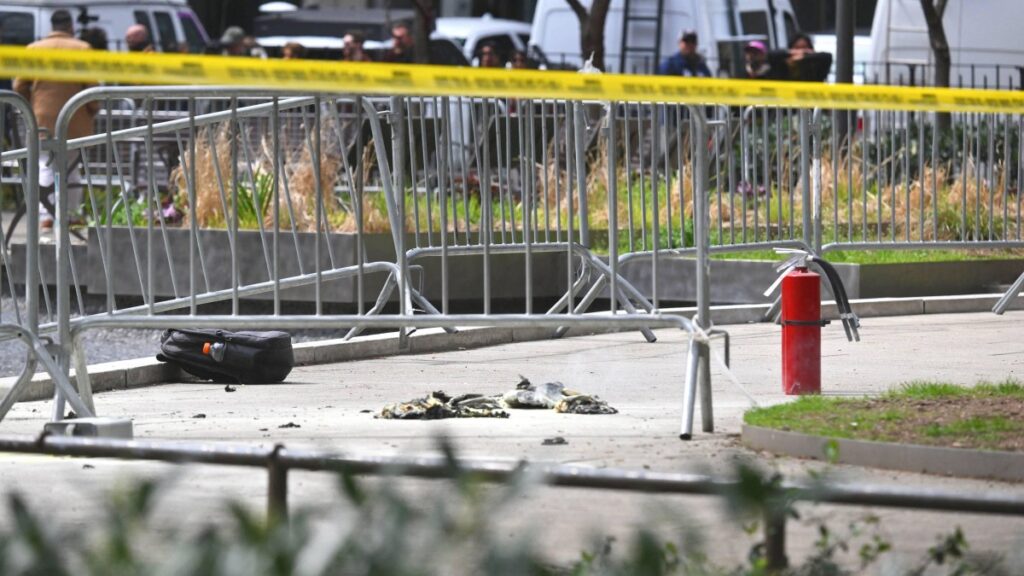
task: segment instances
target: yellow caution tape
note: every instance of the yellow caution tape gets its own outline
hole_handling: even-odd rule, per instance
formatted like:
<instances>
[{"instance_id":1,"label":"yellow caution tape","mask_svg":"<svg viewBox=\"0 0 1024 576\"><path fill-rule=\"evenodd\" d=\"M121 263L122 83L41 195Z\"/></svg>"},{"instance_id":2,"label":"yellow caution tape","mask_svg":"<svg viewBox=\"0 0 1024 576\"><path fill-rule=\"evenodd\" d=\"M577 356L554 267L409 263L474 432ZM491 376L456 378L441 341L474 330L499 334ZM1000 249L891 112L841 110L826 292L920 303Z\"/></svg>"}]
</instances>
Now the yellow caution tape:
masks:
<instances>
[{"instance_id":1,"label":"yellow caution tape","mask_svg":"<svg viewBox=\"0 0 1024 576\"><path fill-rule=\"evenodd\" d=\"M983 90L840 85L817 83L684 78L676 77L491 69L296 60L265 60L248 58L167 54L135 54L93 51L65 51L0 47L0 76L72 81L135 84L212 85L292 91L371 95L465 96L484 97L618 101L740 106L757 105L802 108L871 109L1024 114L1024 92Z\"/></svg>"}]
</instances>

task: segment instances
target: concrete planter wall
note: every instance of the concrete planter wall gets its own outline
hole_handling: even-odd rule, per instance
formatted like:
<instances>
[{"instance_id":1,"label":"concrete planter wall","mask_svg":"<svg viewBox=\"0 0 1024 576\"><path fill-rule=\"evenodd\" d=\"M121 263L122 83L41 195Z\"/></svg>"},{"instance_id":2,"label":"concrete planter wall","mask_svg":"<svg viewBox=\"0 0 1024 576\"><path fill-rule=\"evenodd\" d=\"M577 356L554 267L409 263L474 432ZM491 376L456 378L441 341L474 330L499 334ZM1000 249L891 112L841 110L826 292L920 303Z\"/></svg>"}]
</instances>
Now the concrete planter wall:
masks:
<instances>
[{"instance_id":1,"label":"concrete planter wall","mask_svg":"<svg viewBox=\"0 0 1024 576\"><path fill-rule=\"evenodd\" d=\"M161 299L175 297L175 291L170 272L173 268L179 296L187 295L189 290L189 229L167 229L166 236L170 259L165 254L163 232L156 231L153 236L154 293ZM112 282L117 295L140 297L147 282L147 247L145 230L135 229L136 249L139 255L138 267L132 249L130 230L125 227L114 227L111 236L112 253L106 259L111 262ZM203 279L197 252L195 262L198 292L205 292L207 279L211 290L230 289L232 268L229 233L223 230L200 230L199 234L208 277ZM262 238L258 231L239 231L237 239L238 266L242 286L268 281L270 277L264 243L272 265L273 237L268 231ZM105 294L107 283L101 256L100 239L105 232L90 228L87 244L76 244L73 249L80 283L88 294ZM297 234L298 250L291 232L281 234L278 241L279 267L282 278L299 275L299 257L305 274L315 273L316 236L310 232ZM480 300L482 296L483 272L482 258L474 256L449 256L450 279L449 292L451 300ZM495 300L522 298L525 293L525 257L517 255L494 255L492 263L492 296ZM536 298L557 298L565 292L565 254L535 254L533 262L533 291ZM412 279L436 305L440 306L442 286L440 257L426 257L412 263L423 267L422 274L415 270ZM358 260L356 236L352 234L332 234L329 241L336 267L355 266ZM395 262L395 249L390 234L369 234L364 236L366 255L364 262ZM328 303L354 304L357 298L357 281L351 278L324 283L323 299ZM44 282L55 285L54 245L41 245ZM374 303L387 274L366 275L364 298L368 304ZM296 302L313 302L315 295L313 285L284 292L283 299ZM23 281L24 246L14 246L14 274ZM321 239L320 267L323 271L332 268L327 242ZM407 247L414 247L413 237L406 238ZM270 300L273 294L264 294L257 299Z\"/></svg>"},{"instance_id":2,"label":"concrete planter wall","mask_svg":"<svg viewBox=\"0 0 1024 576\"><path fill-rule=\"evenodd\" d=\"M914 297L990 293L998 286L1012 283L1024 270L1024 259L900 264L836 264L850 298ZM776 280L775 261L713 260L711 264L713 304L742 304L765 303L764 290ZM695 302L694 259L661 259L658 272L659 294L663 302ZM112 243L113 280L117 295L141 296L140 283L127 227L113 228ZM228 232L221 230L199 231L211 290L230 288L231 263ZM479 301L482 297L483 265L480 256L452 256L449 263L451 276L450 297L454 301ZM494 299L522 299L525 293L525 258L520 255L493 256L491 285ZM565 292L565 254L534 254L533 291L536 298L557 298ZM73 246L80 281L89 294L103 294L106 288L97 230L89 229L88 243ZM238 237L239 269L243 285L261 282L269 279L261 237L257 231L240 231ZM315 235L306 233L298 234L298 257L291 233L279 236L279 263L282 277L298 275L300 255L305 273L314 272ZM166 235L181 296L188 293L189 230L171 228ZM153 236L155 291L161 299L175 296L169 273L171 267L164 253L164 236L158 232ZM424 273L412 275L417 285L422 281L425 295L439 305L441 293L441 258L431 257L414 262L424 267ZM650 258L623 264L621 274L643 292L651 293L652 271ZM356 237L351 234L333 234L330 239L336 266L356 265ZM390 234L365 235L367 261L395 261L393 244ZM357 291L355 279L345 279L325 284L324 301L347 304L355 303ZM42 260L45 282L55 284L53 244L42 245ZM385 279L383 273L366 277L365 296L368 303L374 300ZM286 292L283 297L289 301L310 302L314 297L313 286ZM146 269L145 231L136 230L136 241L141 260L143 283ZM22 280L23 246L14 245L15 279ZM331 263L326 243L321 245L321 269L330 269ZM265 234L268 251L273 249L271 234ZM201 292L206 286L201 274L196 277ZM600 241L604 231L593 231L594 241ZM406 246L414 245L410 235Z\"/></svg>"},{"instance_id":3,"label":"concrete planter wall","mask_svg":"<svg viewBox=\"0 0 1024 576\"><path fill-rule=\"evenodd\" d=\"M980 261L888 264L835 264L850 299L914 297L993 293L999 286L1012 283L1024 270L1024 260L978 260ZM779 262L734 260L712 260L711 265L712 296L714 304L749 304L770 302L762 293L777 279L776 267ZM660 261L658 272L659 293L662 299L669 301L692 302L696 300L695 260L672 259ZM644 292L650 292L652 284L652 267L649 259L631 261L622 268L622 274Z\"/></svg>"}]
</instances>

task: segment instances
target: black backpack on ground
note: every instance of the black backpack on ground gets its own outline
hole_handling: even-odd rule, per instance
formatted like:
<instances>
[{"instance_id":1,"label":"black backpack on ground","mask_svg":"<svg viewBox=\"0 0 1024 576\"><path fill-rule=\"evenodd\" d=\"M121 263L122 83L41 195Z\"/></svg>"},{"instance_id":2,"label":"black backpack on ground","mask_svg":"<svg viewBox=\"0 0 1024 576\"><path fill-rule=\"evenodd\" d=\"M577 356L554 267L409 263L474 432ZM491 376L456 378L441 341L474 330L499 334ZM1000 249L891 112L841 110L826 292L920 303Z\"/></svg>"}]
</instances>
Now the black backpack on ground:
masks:
<instances>
[{"instance_id":1,"label":"black backpack on ground","mask_svg":"<svg viewBox=\"0 0 1024 576\"><path fill-rule=\"evenodd\" d=\"M172 329L165 331L161 338L161 353L156 356L158 360L174 364L198 378L224 383L265 384L283 382L294 365L294 359L291 337L288 333L276 331L266 332L232 332L210 329L179 330Z\"/></svg>"}]
</instances>

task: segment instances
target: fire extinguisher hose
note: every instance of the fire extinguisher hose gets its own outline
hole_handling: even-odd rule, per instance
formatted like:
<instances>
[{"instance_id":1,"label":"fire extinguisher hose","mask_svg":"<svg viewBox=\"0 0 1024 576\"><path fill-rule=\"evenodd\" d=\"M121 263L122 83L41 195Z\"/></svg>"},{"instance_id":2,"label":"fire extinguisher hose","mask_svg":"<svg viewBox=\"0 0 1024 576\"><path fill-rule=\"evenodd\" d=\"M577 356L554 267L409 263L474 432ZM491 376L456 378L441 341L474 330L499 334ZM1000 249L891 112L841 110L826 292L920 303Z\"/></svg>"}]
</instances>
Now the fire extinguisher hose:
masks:
<instances>
[{"instance_id":1,"label":"fire extinguisher hose","mask_svg":"<svg viewBox=\"0 0 1024 576\"><path fill-rule=\"evenodd\" d=\"M825 274L831 286L836 302L840 318L849 341L860 341L859 332L859 319L853 312L843 283L835 267L822 258L809 254L807 260L817 265Z\"/></svg>"}]
</instances>

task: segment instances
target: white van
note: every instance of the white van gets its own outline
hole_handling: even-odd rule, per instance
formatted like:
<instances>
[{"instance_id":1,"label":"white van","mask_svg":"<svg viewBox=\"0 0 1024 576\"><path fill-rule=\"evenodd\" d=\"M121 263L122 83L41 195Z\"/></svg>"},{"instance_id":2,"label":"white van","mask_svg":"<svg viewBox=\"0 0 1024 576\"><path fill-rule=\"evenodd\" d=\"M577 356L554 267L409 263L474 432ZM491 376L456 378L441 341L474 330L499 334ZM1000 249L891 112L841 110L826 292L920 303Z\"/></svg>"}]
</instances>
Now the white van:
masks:
<instances>
[{"instance_id":1,"label":"white van","mask_svg":"<svg viewBox=\"0 0 1024 576\"><path fill-rule=\"evenodd\" d=\"M165 52L180 52L187 48L187 52L202 53L208 48L209 39L199 20L185 0L93 0L87 3L80 0L13 0L0 3L0 44L25 45L47 36L51 31L50 18L53 12L63 9L69 11L75 21L76 34L86 27L102 28L107 34L110 50L126 50L125 32L132 24L142 24L148 28L155 50Z\"/></svg>"},{"instance_id":2,"label":"white van","mask_svg":"<svg viewBox=\"0 0 1024 576\"><path fill-rule=\"evenodd\" d=\"M951 83L952 87L1003 88L1020 89L1024 78L1024 33L1020 32L1024 19L1024 0L949 0L943 19L944 28L951 51ZM934 57L930 48L928 32L919 0L879 0L875 11L872 32L873 50L866 81L870 83L931 85L934 80Z\"/></svg>"},{"instance_id":3,"label":"white van","mask_svg":"<svg viewBox=\"0 0 1024 576\"><path fill-rule=\"evenodd\" d=\"M798 29L790 0L661 0L664 6L658 49L658 60L663 60L678 51L678 40L682 30L696 30L699 38L699 50L707 59L712 72L723 76L738 70L744 44L754 39L765 41L770 49L784 48ZM631 0L630 4L631 18L628 32L629 50L622 59L624 12L625 0L612 0L605 25L605 67L608 72L651 73L657 69L653 50L645 53L635 48L642 47L653 49L657 26L656 20L658 0ZM531 32L531 45L538 47L552 63L579 67L584 59L580 54L580 27L578 19L565 0L538 0ZM591 0L581 0L589 10Z\"/></svg>"}]
</instances>

